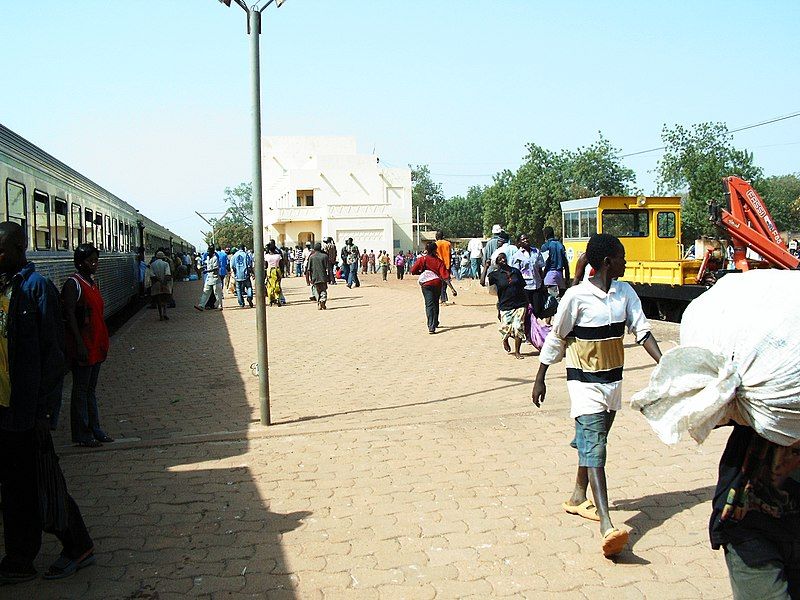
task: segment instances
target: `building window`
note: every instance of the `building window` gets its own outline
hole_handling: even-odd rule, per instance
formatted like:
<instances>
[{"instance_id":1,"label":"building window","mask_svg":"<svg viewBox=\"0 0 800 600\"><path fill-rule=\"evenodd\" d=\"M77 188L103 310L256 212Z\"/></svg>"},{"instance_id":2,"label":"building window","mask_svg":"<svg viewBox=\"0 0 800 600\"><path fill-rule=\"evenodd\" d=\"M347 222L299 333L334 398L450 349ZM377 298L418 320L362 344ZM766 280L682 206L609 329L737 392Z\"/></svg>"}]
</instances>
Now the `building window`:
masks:
<instances>
[{"instance_id":1,"label":"building window","mask_svg":"<svg viewBox=\"0 0 800 600\"><path fill-rule=\"evenodd\" d=\"M84 212L85 216L85 222L84 237L85 243L94 244L94 214L92 210L87 208Z\"/></svg>"},{"instance_id":2,"label":"building window","mask_svg":"<svg viewBox=\"0 0 800 600\"><path fill-rule=\"evenodd\" d=\"M6 216L7 220L17 223L25 230L27 225L26 220L26 191L24 186L10 180L6 181Z\"/></svg>"},{"instance_id":3,"label":"building window","mask_svg":"<svg viewBox=\"0 0 800 600\"><path fill-rule=\"evenodd\" d=\"M75 250L83 241L83 212L81 206L73 203L71 206L71 217L72 221L71 225L72 227L71 231L72 243L72 249Z\"/></svg>"},{"instance_id":4,"label":"building window","mask_svg":"<svg viewBox=\"0 0 800 600\"><path fill-rule=\"evenodd\" d=\"M659 238L674 238L676 235L676 216L674 212L657 212L657 234Z\"/></svg>"},{"instance_id":5,"label":"building window","mask_svg":"<svg viewBox=\"0 0 800 600\"><path fill-rule=\"evenodd\" d=\"M649 233L648 210L607 210L602 212L602 229L603 233L608 233L617 237L648 237Z\"/></svg>"},{"instance_id":6,"label":"building window","mask_svg":"<svg viewBox=\"0 0 800 600\"><path fill-rule=\"evenodd\" d=\"M298 190L296 195L297 199L297 207L310 207L314 206L313 190Z\"/></svg>"},{"instance_id":7,"label":"building window","mask_svg":"<svg viewBox=\"0 0 800 600\"><path fill-rule=\"evenodd\" d=\"M49 250L51 246L50 217L50 200L48 194L34 189L34 248L38 250Z\"/></svg>"}]
</instances>

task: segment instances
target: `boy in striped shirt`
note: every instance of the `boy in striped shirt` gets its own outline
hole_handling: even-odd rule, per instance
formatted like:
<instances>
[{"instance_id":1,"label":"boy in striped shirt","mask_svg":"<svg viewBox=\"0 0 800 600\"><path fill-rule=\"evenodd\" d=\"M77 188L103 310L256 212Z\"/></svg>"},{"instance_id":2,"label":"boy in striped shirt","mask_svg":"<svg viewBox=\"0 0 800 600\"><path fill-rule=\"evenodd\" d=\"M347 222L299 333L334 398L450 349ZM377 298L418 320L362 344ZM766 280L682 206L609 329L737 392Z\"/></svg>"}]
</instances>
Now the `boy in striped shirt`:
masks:
<instances>
[{"instance_id":1,"label":"boy in striped shirt","mask_svg":"<svg viewBox=\"0 0 800 600\"><path fill-rule=\"evenodd\" d=\"M657 363L661 359L661 353L642 310L640 300L629 284L615 280L625 272L625 250L618 238L608 234L594 234L589 241L584 259L593 267L596 273L581 283L581 264L576 271L575 284L564 294L540 355L540 365L532 392L533 403L538 407L543 403L546 395L545 375L548 367L566 357L567 385L571 401L570 415L575 421L575 437L571 445L578 450L579 461L575 487L572 496L563 506L567 512L600 522L603 554L607 557L613 556L625 549L629 534L614 527L609 517L605 469L607 437L616 413L621 407L621 387L624 358L623 337L626 329L635 335L637 341ZM586 492L590 484L594 503L587 499Z\"/></svg>"}]
</instances>

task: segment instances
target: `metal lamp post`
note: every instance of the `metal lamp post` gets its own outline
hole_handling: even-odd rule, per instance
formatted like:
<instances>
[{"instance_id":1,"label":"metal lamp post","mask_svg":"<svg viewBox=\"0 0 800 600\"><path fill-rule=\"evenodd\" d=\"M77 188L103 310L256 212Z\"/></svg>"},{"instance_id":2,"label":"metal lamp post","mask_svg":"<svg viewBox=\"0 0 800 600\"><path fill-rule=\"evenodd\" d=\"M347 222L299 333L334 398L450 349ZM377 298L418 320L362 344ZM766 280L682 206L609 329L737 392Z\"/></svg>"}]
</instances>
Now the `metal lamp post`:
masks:
<instances>
[{"instance_id":1,"label":"metal lamp post","mask_svg":"<svg viewBox=\"0 0 800 600\"><path fill-rule=\"evenodd\" d=\"M257 351L259 386L260 419L262 425L271 425L266 310L265 269L263 231L261 144L260 72L260 57L259 38L261 31L261 13L274 2L279 8L286 0L268 0L260 9L257 3L248 8L243 0L234 0L248 15L248 32L251 37L251 82L252 104L252 172L254 254L256 305ZM220 2L230 7L232 0L220 0Z\"/></svg>"}]
</instances>

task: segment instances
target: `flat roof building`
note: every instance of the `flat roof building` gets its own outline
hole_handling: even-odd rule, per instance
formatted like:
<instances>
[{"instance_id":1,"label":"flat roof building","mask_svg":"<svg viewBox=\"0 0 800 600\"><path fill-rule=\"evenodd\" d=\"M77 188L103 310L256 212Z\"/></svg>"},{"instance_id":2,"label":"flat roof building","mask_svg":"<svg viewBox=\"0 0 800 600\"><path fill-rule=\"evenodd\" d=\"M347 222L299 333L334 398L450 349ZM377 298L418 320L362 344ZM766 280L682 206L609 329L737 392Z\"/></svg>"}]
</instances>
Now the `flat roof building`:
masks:
<instances>
[{"instance_id":1,"label":"flat roof building","mask_svg":"<svg viewBox=\"0 0 800 600\"><path fill-rule=\"evenodd\" d=\"M411 173L410 168L389 168L381 165L377 156L357 153L355 138L326 136L278 136L265 138L263 162L265 239L274 239L280 245L291 246L320 241L331 236L340 249L346 239L351 237L361 250L385 250L390 253L412 248Z\"/></svg>"}]
</instances>

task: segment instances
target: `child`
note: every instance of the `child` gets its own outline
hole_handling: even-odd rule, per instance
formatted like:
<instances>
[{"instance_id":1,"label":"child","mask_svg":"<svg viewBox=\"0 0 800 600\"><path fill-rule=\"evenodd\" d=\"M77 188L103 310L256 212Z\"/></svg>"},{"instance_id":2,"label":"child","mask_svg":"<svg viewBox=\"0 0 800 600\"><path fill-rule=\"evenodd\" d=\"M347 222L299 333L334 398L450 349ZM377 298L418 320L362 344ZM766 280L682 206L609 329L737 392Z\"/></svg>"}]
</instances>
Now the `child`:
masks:
<instances>
[{"instance_id":1,"label":"child","mask_svg":"<svg viewBox=\"0 0 800 600\"><path fill-rule=\"evenodd\" d=\"M615 280L625 273L625 250L618 238L603 233L592 235L587 246L586 259L596 272L591 277L566 291L555 315L552 330L546 339L540 355L540 365L532 391L532 401L538 407L543 403L546 395L545 375L549 365L559 362L566 352L567 368L567 385L571 401L570 415L575 421L575 437L571 445L578 450L578 467L575 487L572 496L563 506L566 512L600 522L603 554L607 557L619 554L626 546L630 533L614 528L609 515L605 469L607 437L616 413L621 407L621 388L624 357L623 338L626 327L657 363L660 359L661 353L641 308L641 302L629 284ZM587 500L587 485L591 485L594 502Z\"/></svg>"}]
</instances>

